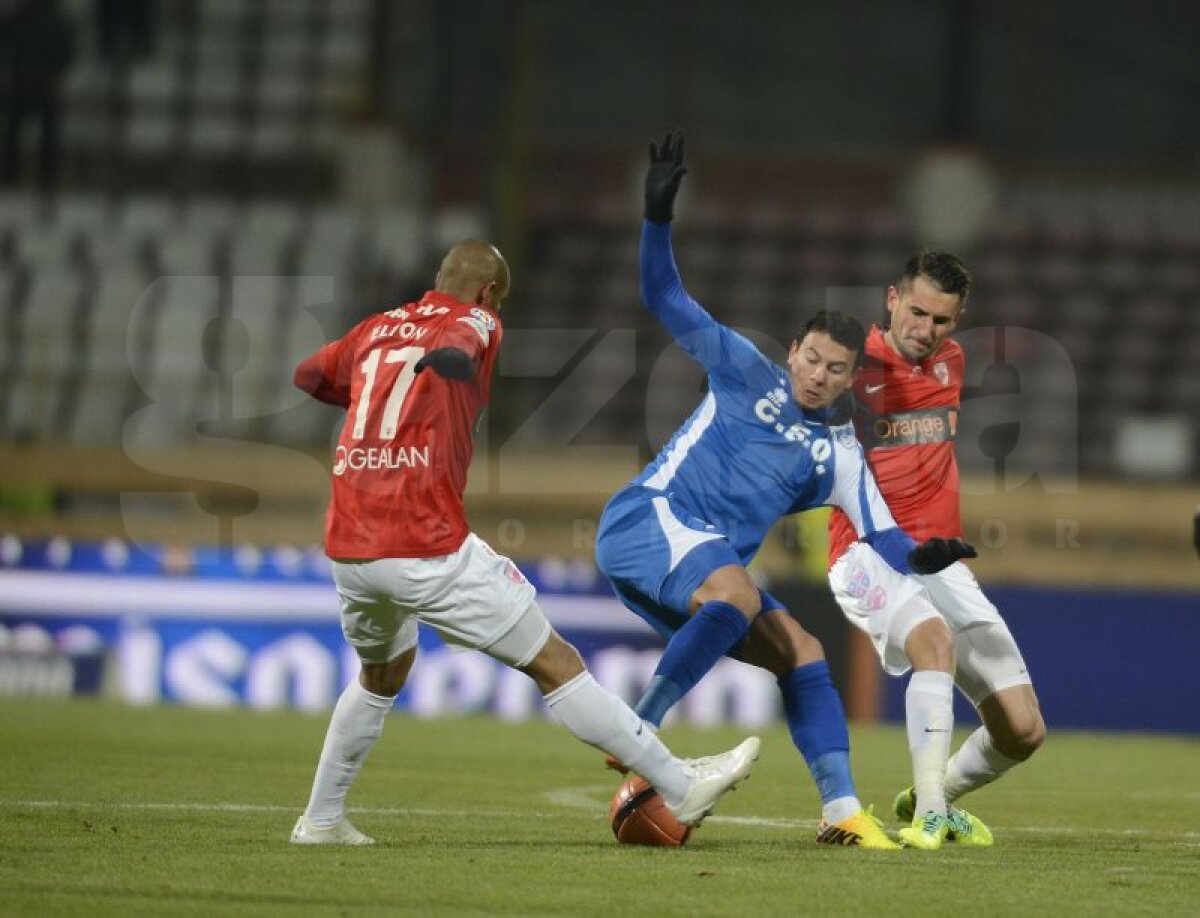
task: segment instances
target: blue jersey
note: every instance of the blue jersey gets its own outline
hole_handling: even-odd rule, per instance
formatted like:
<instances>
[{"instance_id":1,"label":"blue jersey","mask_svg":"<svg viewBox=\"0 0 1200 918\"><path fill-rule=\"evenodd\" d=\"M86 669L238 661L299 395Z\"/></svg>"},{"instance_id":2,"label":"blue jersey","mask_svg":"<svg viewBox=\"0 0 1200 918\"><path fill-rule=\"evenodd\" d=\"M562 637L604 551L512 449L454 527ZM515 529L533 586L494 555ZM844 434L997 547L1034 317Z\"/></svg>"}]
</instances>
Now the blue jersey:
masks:
<instances>
[{"instance_id":1,"label":"blue jersey","mask_svg":"<svg viewBox=\"0 0 1200 918\"><path fill-rule=\"evenodd\" d=\"M905 557L915 543L898 528L878 490L851 425L829 426L826 412L802 409L794 399L788 371L767 358L749 340L714 320L684 289L670 249L670 226L644 222L641 245L641 282L643 302L670 332L679 346L705 369L710 392L633 485L661 496L725 537L744 566L754 557L770 527L784 515L824 505L842 508L861 538L869 542L898 571L909 573Z\"/></svg>"}]
</instances>

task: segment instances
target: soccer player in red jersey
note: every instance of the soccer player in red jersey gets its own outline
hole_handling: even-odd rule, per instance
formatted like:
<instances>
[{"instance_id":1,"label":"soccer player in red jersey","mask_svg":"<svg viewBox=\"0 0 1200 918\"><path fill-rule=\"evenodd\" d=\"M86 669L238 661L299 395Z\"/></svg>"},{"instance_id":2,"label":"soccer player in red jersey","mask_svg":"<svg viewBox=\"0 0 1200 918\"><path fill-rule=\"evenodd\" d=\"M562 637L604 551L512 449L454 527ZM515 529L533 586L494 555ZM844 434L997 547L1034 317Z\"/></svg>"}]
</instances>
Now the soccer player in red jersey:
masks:
<instances>
[{"instance_id":1,"label":"soccer player in red jersey","mask_svg":"<svg viewBox=\"0 0 1200 918\"><path fill-rule=\"evenodd\" d=\"M349 683L336 704L320 757L308 805L290 837L295 844L373 844L345 818L345 795L378 736L415 659L419 620L434 628L448 643L478 649L534 678L550 709L576 737L628 763L654 785L680 823L698 825L723 794L748 774L760 748L754 736L722 755L690 760L677 759L625 703L595 683L576 650L555 632L536 602L534 588L509 559L499 555L469 530L462 499L473 448L472 427L489 398L491 374L503 334L498 314L510 286L509 267L498 250L482 240L456 244L443 259L433 287L417 302L367 317L346 335L299 363L294 384L319 400L346 408L347 416L335 452L325 538L341 608L342 630L362 662L360 677Z\"/></svg>"},{"instance_id":2,"label":"soccer player in red jersey","mask_svg":"<svg viewBox=\"0 0 1200 918\"><path fill-rule=\"evenodd\" d=\"M895 798L896 816L913 824L900 835L914 847L938 848L945 839L971 844L992 844L992 835L980 820L950 804L972 790L988 784L1034 753L1044 740L1045 726L1027 669L1012 634L963 561L937 574L901 578L855 545L856 535L846 516L835 510L830 522L830 582L839 604L851 622L871 637L887 672L898 676L911 667L914 672L906 692L906 718L915 782ZM852 388L857 405L855 426L880 490L899 525L916 539L961 537L959 482L954 443L964 372L963 349L949 337L960 320L970 292L971 275L960 259L946 252L925 251L909 260L900 279L887 291L888 329L873 327L868 335L864 362ZM954 684L975 704L983 723L947 762L953 717L952 698Z\"/></svg>"}]
</instances>

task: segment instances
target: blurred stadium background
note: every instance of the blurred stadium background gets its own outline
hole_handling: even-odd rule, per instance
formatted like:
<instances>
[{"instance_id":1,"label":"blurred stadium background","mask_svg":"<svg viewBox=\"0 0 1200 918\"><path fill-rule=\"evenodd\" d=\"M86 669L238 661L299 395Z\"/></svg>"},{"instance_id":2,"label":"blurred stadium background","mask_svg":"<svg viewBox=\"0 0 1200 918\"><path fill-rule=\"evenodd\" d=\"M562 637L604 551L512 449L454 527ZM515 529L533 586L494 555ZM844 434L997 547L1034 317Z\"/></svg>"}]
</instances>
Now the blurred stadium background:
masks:
<instances>
[{"instance_id":1,"label":"blurred stadium background","mask_svg":"<svg viewBox=\"0 0 1200 918\"><path fill-rule=\"evenodd\" d=\"M496 240L515 267L505 346L468 493L476 530L530 571L559 627L585 650L603 680L632 698L653 667L655 641L609 598L590 564L590 537L602 502L650 457L697 401L701 377L640 308L635 275L645 141L668 127L686 126L693 160L675 234L684 278L701 303L778 355L804 315L829 304L880 320L885 289L909 254L929 243L955 248L973 265L977 287L960 333L972 374L959 435L967 535L982 552L975 568L1022 642L1051 725L1200 732L1199 682L1189 657L1200 640L1200 564L1191 543L1200 414L1200 71L1194 51L1200 8L1185 3L1094 3L864 2L859 4L506 0L1 0L0 77L7 128L0 218L0 693L113 693L131 701L324 708L351 673L320 548L329 450L337 415L290 388L294 362L371 311L421 294L447 244L477 234ZM902 684L882 682L871 654L849 636L823 585L823 517L781 525L756 570L824 638L855 716L897 718ZM537 698L476 655L449 655L431 641L402 702L424 714L488 708L516 718L537 712ZM774 693L730 664L711 675L682 713L699 722L770 720Z\"/></svg>"}]
</instances>

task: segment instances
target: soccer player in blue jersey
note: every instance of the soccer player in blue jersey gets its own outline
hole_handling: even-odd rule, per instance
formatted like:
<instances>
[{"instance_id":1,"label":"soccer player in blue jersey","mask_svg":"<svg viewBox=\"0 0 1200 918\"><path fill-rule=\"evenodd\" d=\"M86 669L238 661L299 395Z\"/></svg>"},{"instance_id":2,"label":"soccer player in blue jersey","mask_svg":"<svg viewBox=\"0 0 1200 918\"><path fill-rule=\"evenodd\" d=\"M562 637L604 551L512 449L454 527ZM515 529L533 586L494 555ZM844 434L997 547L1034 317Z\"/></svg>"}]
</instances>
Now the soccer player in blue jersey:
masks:
<instances>
[{"instance_id":1,"label":"soccer player in blue jersey","mask_svg":"<svg viewBox=\"0 0 1200 918\"><path fill-rule=\"evenodd\" d=\"M641 285L643 302L708 374L709 393L654 461L608 503L601 517L596 544L597 563L624 604L669 640L652 681L635 711L656 728L670 709L725 654L770 671L778 680L790 732L815 781L823 803L818 843L886 849L898 848L858 799L851 775L846 720L820 644L768 593L758 588L746 569L770 527L784 515L829 503L844 509L863 540L900 573L932 573L975 551L960 540L930 539L919 546L896 525L878 491L850 425L830 426L830 405L851 385L864 345L865 331L853 317L836 312L817 313L790 346L785 367L771 362L746 339L713 319L684 289L671 251L670 232L674 200L684 173L682 136L666 135L661 145L651 144L641 248Z\"/></svg>"}]
</instances>

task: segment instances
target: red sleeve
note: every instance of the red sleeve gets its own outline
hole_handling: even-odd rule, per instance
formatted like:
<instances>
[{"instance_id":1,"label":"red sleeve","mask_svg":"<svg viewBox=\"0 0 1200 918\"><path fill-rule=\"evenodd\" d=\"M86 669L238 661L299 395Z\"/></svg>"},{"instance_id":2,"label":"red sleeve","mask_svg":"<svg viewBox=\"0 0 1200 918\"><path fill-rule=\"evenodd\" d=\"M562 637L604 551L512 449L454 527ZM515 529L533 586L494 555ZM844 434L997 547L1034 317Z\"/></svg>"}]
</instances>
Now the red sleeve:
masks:
<instances>
[{"instance_id":1,"label":"red sleeve","mask_svg":"<svg viewBox=\"0 0 1200 918\"><path fill-rule=\"evenodd\" d=\"M295 369L293 381L295 386L320 401L345 408L349 406L351 394L351 363L353 356L354 330L344 337L326 345L299 363Z\"/></svg>"}]
</instances>

